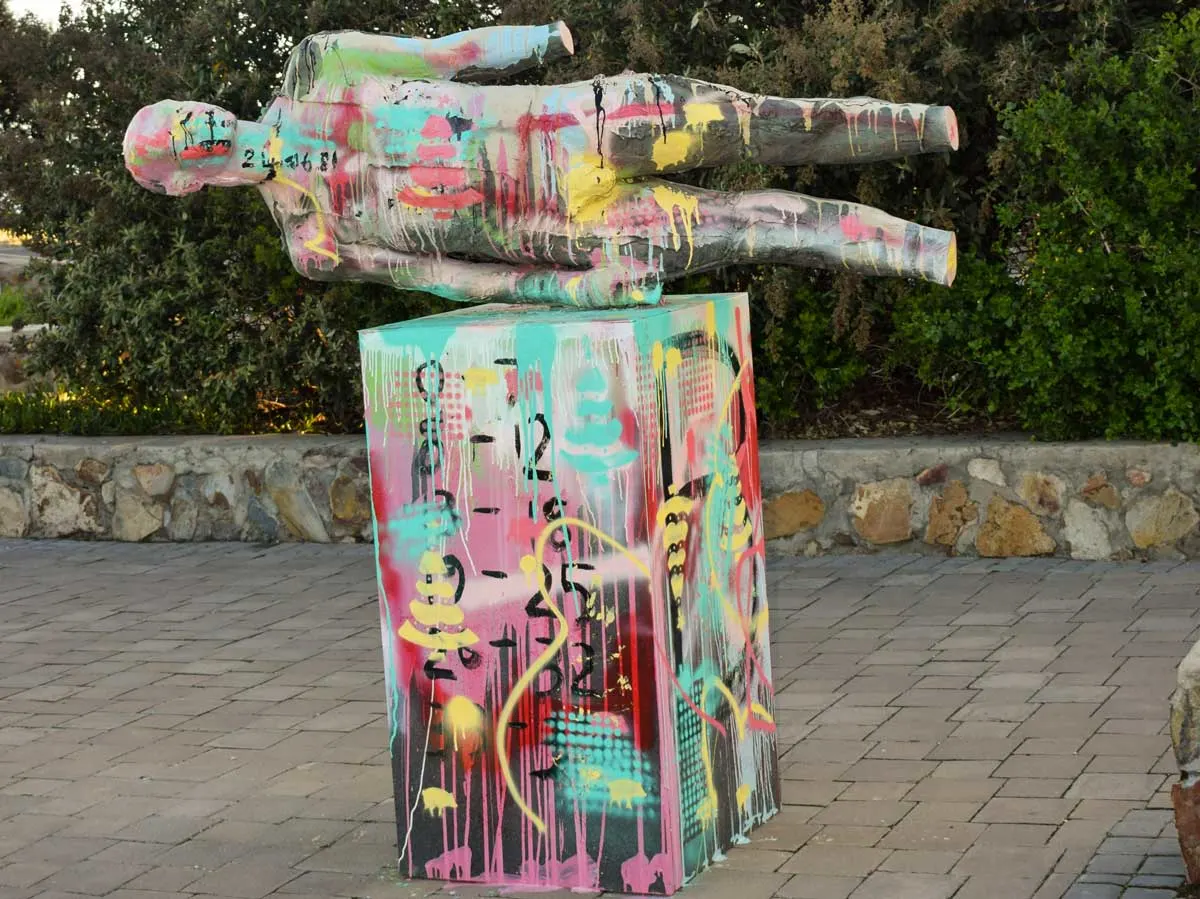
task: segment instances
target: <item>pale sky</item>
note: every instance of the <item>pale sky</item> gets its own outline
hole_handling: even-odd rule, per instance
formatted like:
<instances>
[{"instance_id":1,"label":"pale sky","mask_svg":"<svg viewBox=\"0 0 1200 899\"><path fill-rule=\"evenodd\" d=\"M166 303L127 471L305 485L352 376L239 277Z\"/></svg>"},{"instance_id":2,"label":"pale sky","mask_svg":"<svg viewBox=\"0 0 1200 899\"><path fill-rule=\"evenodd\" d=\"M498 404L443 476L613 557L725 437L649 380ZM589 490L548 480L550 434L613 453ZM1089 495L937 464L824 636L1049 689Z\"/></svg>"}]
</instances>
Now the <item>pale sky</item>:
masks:
<instances>
[{"instance_id":1,"label":"pale sky","mask_svg":"<svg viewBox=\"0 0 1200 899\"><path fill-rule=\"evenodd\" d=\"M58 16L63 0L0 0L0 2L6 2L15 15L19 17L30 11L39 18L50 23L57 23ZM68 5L77 10L80 4L79 0L68 0Z\"/></svg>"}]
</instances>

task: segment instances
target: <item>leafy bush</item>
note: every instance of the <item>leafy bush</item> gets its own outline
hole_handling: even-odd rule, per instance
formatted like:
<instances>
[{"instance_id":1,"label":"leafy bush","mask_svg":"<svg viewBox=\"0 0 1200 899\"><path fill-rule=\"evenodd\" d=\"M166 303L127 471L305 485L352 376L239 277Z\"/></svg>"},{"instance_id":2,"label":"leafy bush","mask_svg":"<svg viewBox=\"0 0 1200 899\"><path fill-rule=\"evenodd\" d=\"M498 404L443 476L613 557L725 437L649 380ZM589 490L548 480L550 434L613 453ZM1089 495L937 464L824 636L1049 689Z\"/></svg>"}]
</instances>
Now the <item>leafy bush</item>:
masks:
<instances>
[{"instance_id":1,"label":"leafy bush","mask_svg":"<svg viewBox=\"0 0 1200 899\"><path fill-rule=\"evenodd\" d=\"M228 433L294 427L345 430L361 426L356 329L445 308L426 296L368 286L306 282L291 270L269 218L254 191L207 190L181 200L154 196L135 186L120 165L121 134L139 105L165 97L209 99L245 118L257 118L293 42L314 31L347 28L433 35L485 24L568 21L577 37L578 56L527 77L561 81L632 69L678 73L786 96L874 95L893 100L951 104L958 112L964 142L961 152L880 164L769 170L751 165L695 174L694 181L719 189L781 188L865 202L907 219L956 230L965 257L1012 238L993 211L999 205L1025 202L1039 171L1020 172L1001 136L996 106L1024 103L1055 70L1064 72L1064 92L1080 83L1076 68L1094 68L1130 46L1143 25L1178 5L1174 0L1068 0L1051 4L964 0L841 0L782 3L638 0L508 0L501 10L477 0L308 0L297 5L258 0L221 0L181 6L168 0L84 1L82 13L64 15L55 31L0 8L0 226L30 236L35 249L60 264L44 267L48 290L33 313L57 327L37 341L33 370L56 373L75 394L143 409L192 409L190 421ZM751 291L760 416L777 433L858 390L897 358L892 313L898 303L936 317L1006 286L999 263L964 259L962 286L946 291L830 273L746 267L690 280L679 288ZM961 388L981 362L926 336L915 313L902 321L906 350L918 353L929 384L952 384L961 404L1005 405L998 393ZM994 312L982 306L972 340L1001 353L1000 337L982 328ZM1000 385L987 371L978 383Z\"/></svg>"},{"instance_id":2,"label":"leafy bush","mask_svg":"<svg viewBox=\"0 0 1200 899\"><path fill-rule=\"evenodd\" d=\"M1195 159L1200 140L1200 9L1149 32L1131 54L1111 58L1092 51L1077 58L1075 83L1063 77L1028 105L1006 111L1004 157L1016 177L997 213L1003 228L996 259L965 259L954 291L914 290L896 312L896 329L923 379L951 390L960 404L1014 410L1025 427L1052 439L1089 436L1200 439L1200 256L1200 192Z\"/></svg>"},{"instance_id":3,"label":"leafy bush","mask_svg":"<svg viewBox=\"0 0 1200 899\"><path fill-rule=\"evenodd\" d=\"M292 44L311 32L346 27L425 34L464 27L454 2L407 4L407 12L384 0L316 0L302 8L259 0L219 0L186 8L161 0L132 0L117 11L102 0L87 0L81 13L64 17L53 31L30 19L15 21L0 2L0 228L28 235L32 248L58 263L35 266L48 288L34 303L33 316L54 326L35 341L29 371L60 379L71 394L114 410L180 410L160 418L163 427L189 426L222 434L289 429L343 431L362 427L356 330L446 308L430 296L361 284L323 284L302 279L292 268L262 200L255 191L207 190L182 199L157 196L137 186L123 168L120 150L125 127L140 105L166 97L206 99L256 120Z\"/></svg>"},{"instance_id":4,"label":"leafy bush","mask_svg":"<svg viewBox=\"0 0 1200 899\"><path fill-rule=\"evenodd\" d=\"M88 394L31 392L0 394L0 434L26 434L49 433L76 436L139 436L166 434L209 433L220 426L211 412L195 408L189 409L160 406L142 406Z\"/></svg>"}]
</instances>

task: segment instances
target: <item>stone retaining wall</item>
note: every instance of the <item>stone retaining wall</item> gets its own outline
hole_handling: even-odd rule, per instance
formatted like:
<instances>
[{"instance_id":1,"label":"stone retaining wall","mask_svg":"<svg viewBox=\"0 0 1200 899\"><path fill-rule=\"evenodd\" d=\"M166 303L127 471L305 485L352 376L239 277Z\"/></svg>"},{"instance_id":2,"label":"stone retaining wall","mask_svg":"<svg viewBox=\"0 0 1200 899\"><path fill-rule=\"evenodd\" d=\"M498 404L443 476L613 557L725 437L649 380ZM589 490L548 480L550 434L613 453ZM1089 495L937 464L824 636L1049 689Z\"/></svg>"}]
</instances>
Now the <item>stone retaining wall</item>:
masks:
<instances>
[{"instance_id":1,"label":"stone retaining wall","mask_svg":"<svg viewBox=\"0 0 1200 899\"><path fill-rule=\"evenodd\" d=\"M1082 559L1114 559L1139 557L1200 558L1200 521L1195 502L1200 493L1200 447L1135 442L1043 444L1013 437L966 440L938 438L765 443L762 458L767 536L779 547L810 554L854 547L918 549L990 557L1056 555Z\"/></svg>"},{"instance_id":2,"label":"stone retaining wall","mask_svg":"<svg viewBox=\"0 0 1200 899\"><path fill-rule=\"evenodd\" d=\"M369 540L372 536L365 445L359 437L237 437L68 439L0 436L0 536L75 537L124 540L236 540L258 542L301 540L320 542Z\"/></svg>"},{"instance_id":3,"label":"stone retaining wall","mask_svg":"<svg viewBox=\"0 0 1200 899\"><path fill-rule=\"evenodd\" d=\"M924 439L765 442L761 453L766 532L776 551L812 554L894 548L997 557L1057 554L1082 559L1149 557L1199 557L1200 448L1139 443L1038 444L1016 437L980 440ZM361 437L312 437L81 439L0 436L0 536L71 537L128 540L358 541L372 539L365 444Z\"/></svg>"}]
</instances>

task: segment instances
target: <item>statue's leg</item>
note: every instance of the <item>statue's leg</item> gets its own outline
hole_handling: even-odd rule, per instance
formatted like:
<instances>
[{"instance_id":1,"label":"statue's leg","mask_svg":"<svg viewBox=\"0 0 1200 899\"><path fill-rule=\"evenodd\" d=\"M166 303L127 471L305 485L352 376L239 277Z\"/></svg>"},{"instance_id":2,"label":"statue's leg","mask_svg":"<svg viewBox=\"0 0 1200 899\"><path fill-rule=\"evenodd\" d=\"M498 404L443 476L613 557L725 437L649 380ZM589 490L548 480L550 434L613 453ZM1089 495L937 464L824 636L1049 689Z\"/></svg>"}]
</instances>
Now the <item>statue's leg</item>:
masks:
<instances>
[{"instance_id":1,"label":"statue's leg","mask_svg":"<svg viewBox=\"0 0 1200 899\"><path fill-rule=\"evenodd\" d=\"M893 104L869 98L831 99L792 99L748 94L729 87L677 76L624 75L597 81L597 111L604 155L624 177L731 164L746 159L764 164L789 165L867 162L954 149L958 147L958 126L949 107L914 104Z\"/></svg>"},{"instance_id":2,"label":"statue's leg","mask_svg":"<svg viewBox=\"0 0 1200 899\"><path fill-rule=\"evenodd\" d=\"M454 301L498 301L520 303L547 303L586 307L651 304L661 299L662 287L656 266L628 255L600 261L588 268L571 268L542 264L510 264L502 262L481 262L428 255L410 254L368 245L342 246L338 264L330 269L314 270L296 263L300 273L318 280L359 280L386 284L402 289L420 290Z\"/></svg>"},{"instance_id":3,"label":"statue's leg","mask_svg":"<svg viewBox=\"0 0 1200 899\"><path fill-rule=\"evenodd\" d=\"M864 205L815 198L785 191L719 192L654 179L620 185L610 197L598 199L586 210L591 220L577 223L570 241L575 258L636 259L661 272L664 281L691 271L714 269L726 265L761 262L917 278L943 284L952 283L956 266L956 245L953 233L919 225Z\"/></svg>"}]
</instances>

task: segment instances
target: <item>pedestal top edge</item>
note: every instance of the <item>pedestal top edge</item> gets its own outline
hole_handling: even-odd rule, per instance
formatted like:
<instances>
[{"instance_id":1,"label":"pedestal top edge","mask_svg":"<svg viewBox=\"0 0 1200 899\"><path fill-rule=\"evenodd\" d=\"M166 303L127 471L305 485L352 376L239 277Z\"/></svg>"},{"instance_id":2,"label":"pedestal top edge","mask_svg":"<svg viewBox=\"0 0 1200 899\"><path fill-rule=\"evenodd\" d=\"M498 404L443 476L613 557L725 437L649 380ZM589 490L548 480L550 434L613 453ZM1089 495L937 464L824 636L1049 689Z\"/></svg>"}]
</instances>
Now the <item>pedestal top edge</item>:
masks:
<instances>
[{"instance_id":1,"label":"pedestal top edge","mask_svg":"<svg viewBox=\"0 0 1200 899\"><path fill-rule=\"evenodd\" d=\"M660 304L650 305L597 308L583 308L547 305L520 305L504 303L492 303L452 310L447 312L361 330L358 335L363 339L400 330L427 329L443 330L475 325L498 327L529 325L576 325L592 322L600 324L635 323L707 302L736 300L746 297L746 293L713 293L709 294L686 294L664 296Z\"/></svg>"}]
</instances>

